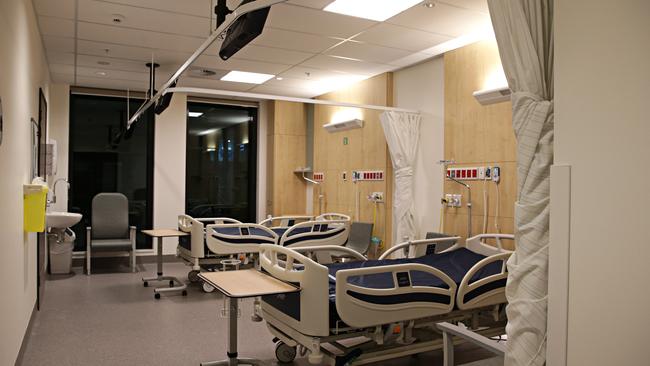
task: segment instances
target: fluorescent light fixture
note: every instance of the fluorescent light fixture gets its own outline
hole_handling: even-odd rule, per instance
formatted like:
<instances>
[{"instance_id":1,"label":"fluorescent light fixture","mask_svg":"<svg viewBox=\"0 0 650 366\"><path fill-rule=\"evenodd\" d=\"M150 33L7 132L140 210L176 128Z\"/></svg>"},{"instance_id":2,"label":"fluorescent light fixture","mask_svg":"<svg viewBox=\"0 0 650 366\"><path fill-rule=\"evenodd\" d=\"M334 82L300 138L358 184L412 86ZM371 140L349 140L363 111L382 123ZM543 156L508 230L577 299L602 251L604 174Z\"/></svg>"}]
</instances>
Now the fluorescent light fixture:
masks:
<instances>
[{"instance_id":1,"label":"fluorescent light fixture","mask_svg":"<svg viewBox=\"0 0 650 366\"><path fill-rule=\"evenodd\" d=\"M422 2L424 0L336 0L325 7L324 10L330 12L378 21L384 21Z\"/></svg>"},{"instance_id":2,"label":"fluorescent light fixture","mask_svg":"<svg viewBox=\"0 0 650 366\"><path fill-rule=\"evenodd\" d=\"M189 117L195 117L193 118L200 117L205 113L201 112L193 112L189 111L188 114Z\"/></svg>"},{"instance_id":3,"label":"fluorescent light fixture","mask_svg":"<svg viewBox=\"0 0 650 366\"><path fill-rule=\"evenodd\" d=\"M227 81L244 83L255 84L261 84L276 76L274 75L266 74L249 72L237 71L231 71L220 79L223 81Z\"/></svg>"}]
</instances>

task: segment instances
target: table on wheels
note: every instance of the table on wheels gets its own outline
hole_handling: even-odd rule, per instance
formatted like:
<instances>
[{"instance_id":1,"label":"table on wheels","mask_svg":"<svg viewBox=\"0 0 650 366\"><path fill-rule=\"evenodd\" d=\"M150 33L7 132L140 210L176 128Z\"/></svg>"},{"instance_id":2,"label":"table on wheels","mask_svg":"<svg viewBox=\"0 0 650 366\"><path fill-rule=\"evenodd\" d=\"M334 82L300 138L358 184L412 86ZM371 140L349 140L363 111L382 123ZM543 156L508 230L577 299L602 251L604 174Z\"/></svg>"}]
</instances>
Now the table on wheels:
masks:
<instances>
[{"instance_id":1,"label":"table on wheels","mask_svg":"<svg viewBox=\"0 0 650 366\"><path fill-rule=\"evenodd\" d=\"M163 276L163 238L168 237L177 237L189 235L190 234L174 229L154 229L150 230L142 230L142 233L156 239L157 243L157 275L150 277L143 277L142 280L145 287L148 287L149 281L169 281L169 288L154 288L154 296L156 299L160 299L160 293L167 292L182 291L183 296L187 296L187 285L174 276ZM179 285L175 287L174 283L178 283Z\"/></svg>"},{"instance_id":2,"label":"table on wheels","mask_svg":"<svg viewBox=\"0 0 650 366\"><path fill-rule=\"evenodd\" d=\"M225 295L228 299L228 327L229 331L227 355L227 359L201 363L201 366L232 366L241 364L258 365L263 365L262 361L249 358L239 358L237 349L238 327L237 321L239 310L238 299L295 292L301 291L300 289L254 269L243 270L199 273L199 277L214 287Z\"/></svg>"}]
</instances>

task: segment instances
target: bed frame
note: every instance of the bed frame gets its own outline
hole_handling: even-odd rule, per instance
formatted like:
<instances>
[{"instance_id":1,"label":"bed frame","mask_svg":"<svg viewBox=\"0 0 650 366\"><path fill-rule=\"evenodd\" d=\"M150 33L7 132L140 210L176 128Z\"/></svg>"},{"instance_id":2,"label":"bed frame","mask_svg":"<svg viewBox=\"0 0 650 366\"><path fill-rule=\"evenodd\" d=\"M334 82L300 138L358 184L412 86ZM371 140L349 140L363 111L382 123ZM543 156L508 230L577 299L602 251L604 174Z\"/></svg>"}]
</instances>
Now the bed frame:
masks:
<instances>
[{"instance_id":1,"label":"bed frame","mask_svg":"<svg viewBox=\"0 0 650 366\"><path fill-rule=\"evenodd\" d=\"M442 337L434 324L444 321L468 323L470 327L488 336L504 334L505 315L500 311L506 301L504 287L498 286L467 301L468 295L479 287L506 280L507 275L505 262L511 253L500 246L494 247L484 243L485 239L513 240L513 235L497 234L484 234L454 245L445 252L464 247L487 257L474 265L465 276L459 286L443 272L432 267L416 263L396 264L376 267L341 269L336 272L336 308L341 320L335 327L330 327L329 294L329 273L327 267L311 259L315 253L321 253L321 258L329 252L340 251L341 247L320 246L294 249L263 244L260 248L260 262L262 270L277 278L301 286L298 316L281 311L262 298L261 315L271 332L280 341L279 346L298 348L300 354L308 354L309 363L321 364L326 356L328 364L362 351L355 364L367 363L442 348ZM379 259L385 259L393 253L408 247L411 256L423 255L427 246L460 239L456 237L419 240L399 244L388 251ZM371 288L348 283L348 279L357 276L364 276L388 272L393 278L393 288ZM441 287L415 286L405 279L411 271L425 272L440 279L447 286ZM439 300L405 303L380 303L377 299L410 294L425 294ZM474 274L489 264L497 261L503 262L500 273L472 282ZM366 339L359 345L347 346L344 341L357 338ZM359 260L366 260L361 254L347 253Z\"/></svg>"}]
</instances>

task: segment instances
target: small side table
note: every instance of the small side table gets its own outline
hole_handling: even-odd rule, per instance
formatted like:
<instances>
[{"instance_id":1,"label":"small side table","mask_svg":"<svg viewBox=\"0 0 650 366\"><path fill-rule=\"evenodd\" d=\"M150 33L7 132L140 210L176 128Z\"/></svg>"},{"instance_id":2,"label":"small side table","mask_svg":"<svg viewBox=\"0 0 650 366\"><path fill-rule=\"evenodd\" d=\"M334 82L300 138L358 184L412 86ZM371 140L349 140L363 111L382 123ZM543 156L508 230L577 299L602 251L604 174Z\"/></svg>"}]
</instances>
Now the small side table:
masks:
<instances>
[{"instance_id":1,"label":"small side table","mask_svg":"<svg viewBox=\"0 0 650 366\"><path fill-rule=\"evenodd\" d=\"M157 238L157 276L149 277L143 277L142 279L144 287L148 287L148 281L169 281L169 288L154 288L154 295L155 299L160 299L161 293L166 292L182 291L183 296L187 296L187 285L174 276L163 276L163 238L168 237L177 237L189 235L190 234L174 229L154 229L150 230L142 230L142 233L153 238ZM178 283L179 285L175 287L174 283Z\"/></svg>"},{"instance_id":2,"label":"small side table","mask_svg":"<svg viewBox=\"0 0 650 366\"><path fill-rule=\"evenodd\" d=\"M199 365L204 366L230 366L242 364L255 365L263 365L262 361L255 359L238 357L238 325L237 321L239 310L238 299L286 293L298 292L300 289L254 269L232 271L199 273L199 277L224 294L228 299L228 325L229 333L227 355L227 359L219 361L204 362Z\"/></svg>"}]
</instances>

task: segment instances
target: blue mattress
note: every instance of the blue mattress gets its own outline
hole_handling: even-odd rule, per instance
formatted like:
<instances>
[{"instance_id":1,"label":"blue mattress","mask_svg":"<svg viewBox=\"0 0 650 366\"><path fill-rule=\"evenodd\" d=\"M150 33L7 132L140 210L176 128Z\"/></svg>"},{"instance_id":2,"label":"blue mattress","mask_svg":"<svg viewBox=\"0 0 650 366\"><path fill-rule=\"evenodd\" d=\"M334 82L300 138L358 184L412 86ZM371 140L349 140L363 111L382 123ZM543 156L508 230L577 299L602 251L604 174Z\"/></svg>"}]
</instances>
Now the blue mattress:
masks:
<instances>
[{"instance_id":1,"label":"blue mattress","mask_svg":"<svg viewBox=\"0 0 650 366\"><path fill-rule=\"evenodd\" d=\"M450 252L428 255L416 258L373 260L358 262L335 263L327 266L330 274L329 293L330 326L335 327L337 322L341 320L337 312L335 302L336 272L343 269L362 268L408 263L418 263L439 269L450 277L457 285L461 283L466 273L477 263L487 257L480 254L475 253L465 248L461 248ZM439 295L412 294L409 298L403 295L385 296L373 299L372 296L361 300L386 304L416 301L449 302L448 297ZM371 288L393 288L393 278L391 273L375 274L348 278L349 283ZM406 281L416 286L423 286L449 288L441 279L425 272L411 271ZM502 262L498 261L489 264L476 273L470 282L478 280L501 272ZM465 301L469 300L495 288L506 286L504 281L492 284L488 284L467 295ZM343 326L340 322L339 326Z\"/></svg>"}]
</instances>

